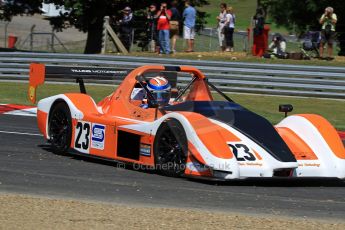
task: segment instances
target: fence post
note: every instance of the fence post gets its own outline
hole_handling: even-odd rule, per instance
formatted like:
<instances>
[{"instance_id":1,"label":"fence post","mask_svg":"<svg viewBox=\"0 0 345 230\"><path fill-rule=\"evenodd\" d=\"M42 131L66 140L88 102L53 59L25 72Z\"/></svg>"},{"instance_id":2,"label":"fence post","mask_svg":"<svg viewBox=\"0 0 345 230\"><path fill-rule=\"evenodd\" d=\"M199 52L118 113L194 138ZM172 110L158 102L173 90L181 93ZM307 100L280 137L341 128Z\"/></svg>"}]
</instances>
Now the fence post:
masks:
<instances>
[{"instance_id":1,"label":"fence post","mask_svg":"<svg viewBox=\"0 0 345 230\"><path fill-rule=\"evenodd\" d=\"M58 42L64 49L68 54L69 52L69 51L57 36L54 32L53 35L54 37Z\"/></svg>"},{"instance_id":2,"label":"fence post","mask_svg":"<svg viewBox=\"0 0 345 230\"><path fill-rule=\"evenodd\" d=\"M33 43L34 29L36 25L32 25L31 29L30 30L30 51L33 51Z\"/></svg>"},{"instance_id":3,"label":"fence post","mask_svg":"<svg viewBox=\"0 0 345 230\"><path fill-rule=\"evenodd\" d=\"M247 36L249 35L245 36L247 35L243 35L242 38L243 46L243 50L241 50L247 53L247 48L248 50L247 46L248 48L248 40Z\"/></svg>"},{"instance_id":4,"label":"fence post","mask_svg":"<svg viewBox=\"0 0 345 230\"><path fill-rule=\"evenodd\" d=\"M133 29L131 35L131 39L130 50L129 48L128 52L132 52L131 51L133 47L134 41L135 32L135 29Z\"/></svg>"},{"instance_id":5,"label":"fence post","mask_svg":"<svg viewBox=\"0 0 345 230\"><path fill-rule=\"evenodd\" d=\"M55 33L54 35L54 29L52 29L51 38L51 50L52 52L56 52L54 48L54 37Z\"/></svg>"},{"instance_id":6,"label":"fence post","mask_svg":"<svg viewBox=\"0 0 345 230\"><path fill-rule=\"evenodd\" d=\"M115 44L119 51L123 53L124 54L128 54L128 50L126 49L121 41L112 28L109 23L109 19L105 24L104 22L104 26L106 30L106 33L109 33L110 37L111 37L114 44Z\"/></svg>"},{"instance_id":7,"label":"fence post","mask_svg":"<svg viewBox=\"0 0 345 230\"><path fill-rule=\"evenodd\" d=\"M210 28L209 32L210 30L210 34L208 35L210 35L209 44L209 52L213 51L212 50L212 42L213 28Z\"/></svg>"},{"instance_id":8,"label":"fence post","mask_svg":"<svg viewBox=\"0 0 345 230\"><path fill-rule=\"evenodd\" d=\"M5 42L4 47L7 48L7 38L8 34L7 36L8 33L7 33L9 22L6 22L5 25Z\"/></svg>"},{"instance_id":9,"label":"fence post","mask_svg":"<svg viewBox=\"0 0 345 230\"><path fill-rule=\"evenodd\" d=\"M104 54L105 54L106 50L107 37L108 33L107 32L107 28L106 30L107 26L105 25L109 25L109 16L105 16L104 19L103 29L102 36L102 46L101 53Z\"/></svg>"}]
</instances>

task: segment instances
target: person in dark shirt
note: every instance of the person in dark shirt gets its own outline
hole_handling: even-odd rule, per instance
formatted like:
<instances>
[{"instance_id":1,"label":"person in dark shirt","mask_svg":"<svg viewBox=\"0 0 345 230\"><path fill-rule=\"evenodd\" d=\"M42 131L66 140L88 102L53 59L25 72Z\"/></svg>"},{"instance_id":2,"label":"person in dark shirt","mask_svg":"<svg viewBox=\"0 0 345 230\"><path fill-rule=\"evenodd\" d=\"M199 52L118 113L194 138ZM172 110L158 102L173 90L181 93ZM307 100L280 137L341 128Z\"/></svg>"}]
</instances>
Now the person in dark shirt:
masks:
<instances>
[{"instance_id":1,"label":"person in dark shirt","mask_svg":"<svg viewBox=\"0 0 345 230\"><path fill-rule=\"evenodd\" d=\"M253 18L254 30L254 35L257 36L261 35L263 33L265 21L265 13L263 8L262 7L258 7L256 11L256 13Z\"/></svg>"},{"instance_id":2,"label":"person in dark shirt","mask_svg":"<svg viewBox=\"0 0 345 230\"><path fill-rule=\"evenodd\" d=\"M157 10L156 5L152 4L149 7L147 12L148 28L147 33L148 31L148 36L150 51L154 51L153 52L158 48L155 47L158 47L157 30L157 20L155 17L156 13L157 15Z\"/></svg>"},{"instance_id":3,"label":"person in dark shirt","mask_svg":"<svg viewBox=\"0 0 345 230\"><path fill-rule=\"evenodd\" d=\"M117 22L119 29L120 36L119 38L125 47L129 52L131 47L132 42L133 28L133 14L130 7L126 6L122 11L123 15L122 19Z\"/></svg>"},{"instance_id":4,"label":"person in dark shirt","mask_svg":"<svg viewBox=\"0 0 345 230\"><path fill-rule=\"evenodd\" d=\"M234 43L233 39L233 35L235 27L235 22L236 18L232 7L227 7L226 12L226 20L224 24L224 34L226 42L226 47L225 51L229 52L233 52Z\"/></svg>"},{"instance_id":5,"label":"person in dark shirt","mask_svg":"<svg viewBox=\"0 0 345 230\"><path fill-rule=\"evenodd\" d=\"M179 22L181 17L177 7L178 4L176 0L175 0L173 1L172 1L170 10L172 14L170 21L169 20L170 25L170 29L171 45L172 52L175 53L176 51L176 41L179 35Z\"/></svg>"}]
</instances>

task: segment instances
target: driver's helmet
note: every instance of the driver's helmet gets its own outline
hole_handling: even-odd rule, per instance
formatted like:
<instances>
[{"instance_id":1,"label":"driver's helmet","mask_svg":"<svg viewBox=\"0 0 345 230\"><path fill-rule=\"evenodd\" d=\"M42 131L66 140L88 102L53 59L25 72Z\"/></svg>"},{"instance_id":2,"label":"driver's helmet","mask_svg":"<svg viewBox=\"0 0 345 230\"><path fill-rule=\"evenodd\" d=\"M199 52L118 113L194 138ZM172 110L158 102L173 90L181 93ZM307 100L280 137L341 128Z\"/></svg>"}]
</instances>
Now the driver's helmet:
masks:
<instances>
[{"instance_id":1,"label":"driver's helmet","mask_svg":"<svg viewBox=\"0 0 345 230\"><path fill-rule=\"evenodd\" d=\"M171 86L166 78L162 76L158 76L153 78L152 78L148 81L147 86L147 88L152 94L159 106L163 106L168 104L171 96Z\"/></svg>"}]
</instances>

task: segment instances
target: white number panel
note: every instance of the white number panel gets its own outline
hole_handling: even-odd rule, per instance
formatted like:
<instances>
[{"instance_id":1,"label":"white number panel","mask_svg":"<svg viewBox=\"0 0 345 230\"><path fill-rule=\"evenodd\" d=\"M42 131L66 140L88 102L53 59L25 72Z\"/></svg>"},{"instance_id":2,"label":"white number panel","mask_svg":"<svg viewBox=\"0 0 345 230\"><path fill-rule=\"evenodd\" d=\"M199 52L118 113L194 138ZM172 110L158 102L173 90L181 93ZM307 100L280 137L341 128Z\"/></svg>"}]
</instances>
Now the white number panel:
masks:
<instances>
[{"instance_id":1,"label":"white number panel","mask_svg":"<svg viewBox=\"0 0 345 230\"><path fill-rule=\"evenodd\" d=\"M75 137L74 144L74 148L80 152L87 153L89 153L90 138L90 134L91 124L88 122L83 122L79 121L76 126L75 131Z\"/></svg>"}]
</instances>

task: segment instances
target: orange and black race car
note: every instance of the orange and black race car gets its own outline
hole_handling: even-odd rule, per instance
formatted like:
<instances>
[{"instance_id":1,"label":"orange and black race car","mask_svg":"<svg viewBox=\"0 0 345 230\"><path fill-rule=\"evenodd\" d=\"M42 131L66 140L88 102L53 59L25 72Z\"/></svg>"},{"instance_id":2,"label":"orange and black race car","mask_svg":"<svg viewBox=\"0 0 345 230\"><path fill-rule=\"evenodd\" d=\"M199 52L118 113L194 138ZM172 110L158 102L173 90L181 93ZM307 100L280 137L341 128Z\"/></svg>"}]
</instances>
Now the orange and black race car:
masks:
<instances>
[{"instance_id":1,"label":"orange and black race car","mask_svg":"<svg viewBox=\"0 0 345 230\"><path fill-rule=\"evenodd\" d=\"M80 85L81 93L65 93L39 100L37 117L39 129L50 143L54 152L73 152L85 155L135 164L145 167L152 167L162 174L170 176L185 176L227 180L232 179L275 177L326 177L345 178L345 150L342 142L333 126L321 116L312 114L302 114L288 116L275 126L264 118L252 112L233 101L212 84L204 74L194 67L182 66L142 66L131 71L112 94L105 98L97 104L86 92L84 85L84 79L97 77L102 78L119 75L121 71L83 67L63 67L62 75L58 67L51 67L40 64L31 64L30 69L30 82L28 94L33 103L36 99L36 87L52 76L76 79ZM291 106L281 106L281 110L287 112L292 110ZM188 82L181 85L181 78Z\"/></svg>"}]
</instances>

